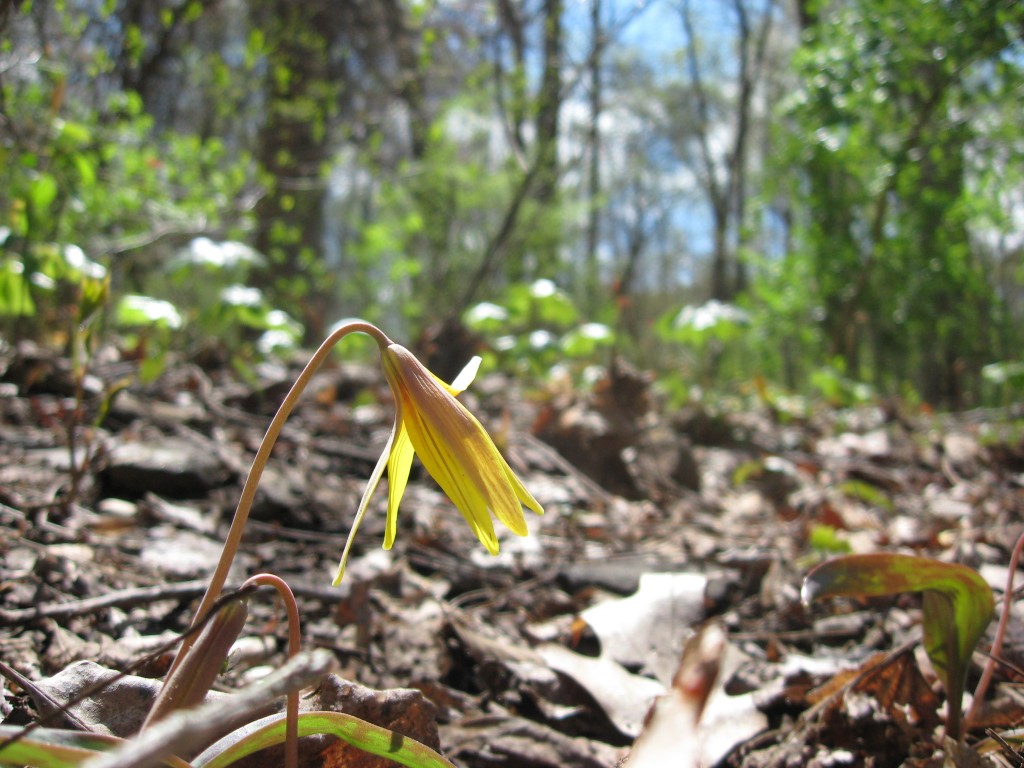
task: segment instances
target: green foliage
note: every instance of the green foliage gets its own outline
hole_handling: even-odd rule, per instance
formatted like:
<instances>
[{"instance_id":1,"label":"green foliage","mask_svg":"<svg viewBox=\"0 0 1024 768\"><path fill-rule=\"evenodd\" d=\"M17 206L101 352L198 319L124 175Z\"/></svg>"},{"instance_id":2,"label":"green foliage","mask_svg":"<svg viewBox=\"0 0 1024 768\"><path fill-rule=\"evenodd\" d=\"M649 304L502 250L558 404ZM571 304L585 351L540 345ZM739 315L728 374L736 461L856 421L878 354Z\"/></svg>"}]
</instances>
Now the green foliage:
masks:
<instances>
[{"instance_id":1,"label":"green foliage","mask_svg":"<svg viewBox=\"0 0 1024 768\"><path fill-rule=\"evenodd\" d=\"M837 490L849 497L880 508L888 512L893 511L893 502L884 492L872 484L858 480L846 480L837 484Z\"/></svg>"},{"instance_id":2,"label":"green foliage","mask_svg":"<svg viewBox=\"0 0 1024 768\"><path fill-rule=\"evenodd\" d=\"M662 372L658 383L674 405L680 405L711 386L724 393L735 380L751 375L747 360L748 337L751 332L749 312L736 305L713 300L702 304L689 304L681 308L675 307L656 319L653 326L655 334L663 343L673 359L673 365Z\"/></svg>"},{"instance_id":3,"label":"green foliage","mask_svg":"<svg viewBox=\"0 0 1024 768\"><path fill-rule=\"evenodd\" d=\"M875 394L871 386L851 379L844 375L846 366L844 358L838 357L833 360L833 364L822 366L811 371L809 378L809 384L829 405L839 408L869 404L875 399Z\"/></svg>"},{"instance_id":4,"label":"green foliage","mask_svg":"<svg viewBox=\"0 0 1024 768\"><path fill-rule=\"evenodd\" d=\"M754 291L791 328L811 320L822 329L826 355L843 357L852 380L870 380L880 388L893 392L909 380L931 402L959 405L993 350L1016 336L1003 299L991 281L993 253L983 245L1011 231L1005 195L1020 179L1019 151L1009 137L1019 134L1019 119L1006 109L1008 95L1023 82L1019 58L1005 58L1020 21L1020 5L994 0L949 4L908 4L890 0L860 0L830 9L810 31L795 60L802 87L787 105L789 149L780 156L787 167L801 168L799 179L781 175L777 181L796 191L796 246ZM814 349L800 333L797 361ZM796 302L780 302L784 281L789 283Z\"/></svg>"},{"instance_id":5,"label":"green foliage","mask_svg":"<svg viewBox=\"0 0 1024 768\"><path fill-rule=\"evenodd\" d=\"M128 294L121 297L117 304L115 314L115 323L123 329L142 328L153 328L169 330L178 330L182 325L182 318L176 307L171 302L135 294Z\"/></svg>"},{"instance_id":6,"label":"green foliage","mask_svg":"<svg viewBox=\"0 0 1024 768\"><path fill-rule=\"evenodd\" d=\"M184 348L193 353L215 353L232 362L244 374L252 358L295 348L302 342L302 326L285 312L272 306L262 290L248 285L250 272L262 263L262 257L249 247L237 242L216 242L199 237L178 253L148 280L150 295L126 294L118 300L114 316L115 324L125 335L129 345L145 345L149 361L143 376L149 378L161 371L171 348Z\"/></svg>"},{"instance_id":7,"label":"green foliage","mask_svg":"<svg viewBox=\"0 0 1024 768\"><path fill-rule=\"evenodd\" d=\"M1007 403L1016 397L1024 303L1015 242L1020 187L1024 184L1018 98L1022 82L1020 5L1006 0L911 4L882 0L819 4L792 60L797 87L759 75L754 99L790 92L769 135L760 115L750 124L745 189L719 192L746 211L726 246L753 279L734 304L746 319L702 324L706 264L700 234L708 214L676 199L675 168L700 166L700 131L734 121L725 30L690 41L708 55L703 90L711 126L700 126L699 95L661 63L624 46L604 59L603 117L615 117L616 131L600 130L595 148L586 121L565 113L556 186L547 167L537 171L531 83L521 65L532 53L478 45L429 4L398 4L389 10L408 32L380 55L398 63L398 81L369 48L330 36L285 2L241 6L161 0L138 18L123 3L65 4L44 20L41 4L27 4L1 44L8 59L0 89L0 228L0 313L7 333L67 336L79 298L98 287L47 284L48 248L75 245L108 271L113 292L172 300L186 322L172 338L193 342L201 332L245 345L258 330L275 326L270 308L285 309L315 336L338 314L361 314L411 332L487 297L516 316L514 289L545 277L573 287L587 320L620 316L620 352L643 365L662 369L674 401L755 380L839 404L855 404L878 393L908 393L937 405L967 405L983 396ZM244 279L262 289L261 303L212 308L216 297L191 304L178 283L161 284L167 260L188 240L199 235L255 243L268 261ZM514 331L506 353L533 359L523 369L543 370L558 353L582 361L610 343L606 330L550 318ZM594 189L587 182L592 149L598 150ZM663 310L692 302L692 319ZM762 171L755 145L778 163ZM602 212L591 231L586 205ZM613 272L624 284L601 283Z\"/></svg>"},{"instance_id":8,"label":"green foliage","mask_svg":"<svg viewBox=\"0 0 1024 768\"><path fill-rule=\"evenodd\" d=\"M5 725L0 727L0 738L11 743L0 743L0 765L19 766L32 766L36 768L77 768L93 757L122 743L121 739L111 736L44 728L37 729L27 735L22 735L22 728Z\"/></svg>"},{"instance_id":9,"label":"green foliage","mask_svg":"<svg viewBox=\"0 0 1024 768\"><path fill-rule=\"evenodd\" d=\"M515 284L506 289L500 303L482 302L464 312L463 320L469 328L483 335L489 342L496 364L533 377L544 377L555 367L579 370L589 363L597 363L600 355L615 343L615 333L606 325L594 322L579 324L579 313L569 296L548 279L541 279L528 284Z\"/></svg>"},{"instance_id":10,"label":"green foliage","mask_svg":"<svg viewBox=\"0 0 1024 768\"><path fill-rule=\"evenodd\" d=\"M76 122L44 112L43 107L55 96L37 87L18 92L12 85L5 85L4 101L20 105L10 119L32 126L36 133L25 141L33 150L16 153L11 149L0 149L5 190L0 199L13 235L31 241L79 242L88 250L117 251L119 243L109 237L115 231L121 241L167 227L187 229L202 221L206 227L219 220L227 204L236 197L247 179L246 160L232 160L219 140L155 130L137 95L129 93L116 94L101 110L85 110L79 104L67 107L82 112ZM42 126L32 123L42 119Z\"/></svg>"},{"instance_id":11,"label":"green foliage","mask_svg":"<svg viewBox=\"0 0 1024 768\"><path fill-rule=\"evenodd\" d=\"M902 554L868 554L839 557L817 566L805 578L802 590L803 601L808 604L817 599L840 596L885 596L911 592L923 592L924 647L949 696L946 733L954 739L960 738L960 708L970 659L975 647L991 620L994 606L991 588L977 572L965 566Z\"/></svg>"},{"instance_id":12,"label":"green foliage","mask_svg":"<svg viewBox=\"0 0 1024 768\"><path fill-rule=\"evenodd\" d=\"M409 768L452 768L452 763L430 748L411 738L344 713L319 711L302 713L298 718L298 733L300 737L320 734L335 737L368 753L386 758ZM22 735L20 727L0 726L0 740L15 740L6 745L0 743L0 765L20 766L29 765L39 768L76 768L91 759L122 744L124 740L116 737L46 728L37 729L28 735ZM188 764L200 768L225 768L262 749L283 743L285 739L285 719L283 715L273 715L241 728L225 737ZM181 761L167 761L172 766L182 765Z\"/></svg>"},{"instance_id":13,"label":"green foliage","mask_svg":"<svg viewBox=\"0 0 1024 768\"><path fill-rule=\"evenodd\" d=\"M116 9L70 10L55 16L52 37L35 66L38 77L25 76L21 68L0 83L4 119L0 150L0 316L19 319L7 328L16 336L53 337L55 332L72 335L67 323L82 323L105 307L111 285L119 290L140 280L157 260L145 250L166 235L234 225L239 221L229 212L249 178L249 163L243 153L229 153L221 140L157 128L137 92L96 87L78 75L86 70L95 78L106 78L118 66L104 46L94 44L87 31L90 24L104 21ZM145 43L138 28L128 28L125 55L134 62ZM191 3L184 14L192 18L202 4Z\"/></svg>"},{"instance_id":14,"label":"green foliage","mask_svg":"<svg viewBox=\"0 0 1024 768\"><path fill-rule=\"evenodd\" d=\"M998 393L994 399L1003 406L1019 401L1021 393L1024 392L1024 362L995 362L983 367L981 371L982 379Z\"/></svg>"},{"instance_id":15,"label":"green foliage","mask_svg":"<svg viewBox=\"0 0 1024 768\"><path fill-rule=\"evenodd\" d=\"M367 153L344 161L349 177L369 176L366 189L354 190L341 213L347 233L341 265L347 276L338 287L343 308L363 316L419 327L466 308L471 285L480 289L475 297L554 275L554 270L539 258L563 238L564 210L557 204L538 205L529 195L517 197L524 182L524 170L515 157L495 157L491 104L485 91L468 90L443 104L435 121L423 132L425 144L420 154L389 165L378 159L379 145L372 143ZM508 218L509 209L515 209L518 215Z\"/></svg>"},{"instance_id":16,"label":"green foliage","mask_svg":"<svg viewBox=\"0 0 1024 768\"><path fill-rule=\"evenodd\" d=\"M298 718L298 733L299 737L320 734L336 737L366 752L383 757L410 768L452 768L452 764L432 749L411 738L344 713L320 711L301 713ZM193 761L194 768L224 768L261 749L283 743L285 739L285 718L280 715L273 715L228 735Z\"/></svg>"},{"instance_id":17,"label":"green foliage","mask_svg":"<svg viewBox=\"0 0 1024 768\"><path fill-rule=\"evenodd\" d=\"M808 537L808 543L811 548L819 552L834 554L839 553L848 553L852 550L850 543L839 533L835 527L828 525L818 524L811 527Z\"/></svg>"},{"instance_id":18,"label":"green foliage","mask_svg":"<svg viewBox=\"0 0 1024 768\"><path fill-rule=\"evenodd\" d=\"M749 316L740 308L714 300L699 306L689 305L678 311L674 310L661 317L656 325L656 330L663 339L703 350L712 345L726 345L740 338L749 324Z\"/></svg>"},{"instance_id":19,"label":"green foliage","mask_svg":"<svg viewBox=\"0 0 1024 768\"><path fill-rule=\"evenodd\" d=\"M64 317L80 322L87 320L103 303L109 288L108 270L102 265L89 259L78 245L47 242L33 242L13 237L9 231L0 233L0 318L35 318L43 312L41 320L50 322L52 331L61 328L60 318Z\"/></svg>"}]
</instances>

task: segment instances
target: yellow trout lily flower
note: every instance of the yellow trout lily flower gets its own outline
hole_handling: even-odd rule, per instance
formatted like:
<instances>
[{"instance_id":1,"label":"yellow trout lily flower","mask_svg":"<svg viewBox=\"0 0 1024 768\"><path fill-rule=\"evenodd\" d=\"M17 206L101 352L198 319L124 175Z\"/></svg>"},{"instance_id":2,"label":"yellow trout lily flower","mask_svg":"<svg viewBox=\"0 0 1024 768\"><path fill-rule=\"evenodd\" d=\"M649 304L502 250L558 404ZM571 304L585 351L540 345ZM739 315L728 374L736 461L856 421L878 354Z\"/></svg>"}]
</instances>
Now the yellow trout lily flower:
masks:
<instances>
[{"instance_id":1,"label":"yellow trout lily flower","mask_svg":"<svg viewBox=\"0 0 1024 768\"><path fill-rule=\"evenodd\" d=\"M378 340L381 350L383 371L395 400L396 420L389 441L371 476L358 508L334 581L337 586L343 577L352 542L386 466L389 486L384 548L390 549L396 537L398 506L406 488L414 454L418 454L423 465L459 510L477 537L492 555L498 553L499 545L491 519L491 512L516 535L525 536L528 532L522 505L541 515L544 510L511 469L481 424L455 397L466 388L476 373L480 360L476 357L450 386L432 374L409 350L384 338Z\"/></svg>"}]
</instances>

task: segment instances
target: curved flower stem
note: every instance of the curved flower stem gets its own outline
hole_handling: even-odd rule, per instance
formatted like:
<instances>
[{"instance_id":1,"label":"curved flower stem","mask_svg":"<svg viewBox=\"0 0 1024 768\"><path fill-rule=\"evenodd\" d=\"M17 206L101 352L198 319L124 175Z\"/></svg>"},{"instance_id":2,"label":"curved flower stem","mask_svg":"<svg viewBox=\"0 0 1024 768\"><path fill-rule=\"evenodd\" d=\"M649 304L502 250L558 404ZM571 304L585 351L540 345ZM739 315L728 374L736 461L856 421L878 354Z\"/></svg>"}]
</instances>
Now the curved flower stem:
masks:
<instances>
[{"instance_id":1,"label":"curved flower stem","mask_svg":"<svg viewBox=\"0 0 1024 768\"><path fill-rule=\"evenodd\" d=\"M994 673L995 667L1001 655L1011 613L1014 577L1024 551L1024 534L1020 535L1012 552L999 621L992 646L981 677L977 686L969 709L965 717L965 725L969 726L980 706Z\"/></svg>"},{"instance_id":2,"label":"curved flower stem","mask_svg":"<svg viewBox=\"0 0 1024 768\"><path fill-rule=\"evenodd\" d=\"M371 324L360 320L354 320L342 324L324 341L311 358L293 384L270 424L254 459L243 487L217 566L193 619L193 624L200 620L210 609L223 589L232 563L240 543L262 473L285 422L292 412L308 383L327 358L334 346L349 333L362 332L372 337L380 346L385 347L393 342L381 331ZM193 640L188 636L182 643L171 669L177 666L191 647Z\"/></svg>"},{"instance_id":3,"label":"curved flower stem","mask_svg":"<svg viewBox=\"0 0 1024 768\"><path fill-rule=\"evenodd\" d=\"M300 621L298 609L292 590L282 578L274 574L264 573L251 577L244 582L243 587L252 586L270 586L277 590L285 605L288 619L288 655L290 659L298 655L301 642ZM286 717L285 768L298 768L298 716L299 694L297 689L287 693Z\"/></svg>"}]
</instances>

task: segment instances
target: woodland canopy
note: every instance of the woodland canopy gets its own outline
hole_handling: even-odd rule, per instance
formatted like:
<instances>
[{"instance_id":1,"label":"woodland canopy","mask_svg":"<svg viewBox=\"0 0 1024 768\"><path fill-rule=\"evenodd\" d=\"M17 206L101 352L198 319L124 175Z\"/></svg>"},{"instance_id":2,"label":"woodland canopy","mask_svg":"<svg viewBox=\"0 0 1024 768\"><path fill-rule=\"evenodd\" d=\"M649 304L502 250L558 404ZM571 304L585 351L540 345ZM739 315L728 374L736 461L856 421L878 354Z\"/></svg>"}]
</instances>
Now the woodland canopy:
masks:
<instances>
[{"instance_id":1,"label":"woodland canopy","mask_svg":"<svg viewBox=\"0 0 1024 768\"><path fill-rule=\"evenodd\" d=\"M167 348L214 352L244 362L275 348L314 343L341 317L362 316L412 340L429 328L464 326L497 363L533 376L568 370L574 377L614 352L656 373L665 391L680 402L700 392L797 392L843 402L890 394L946 408L1015 399L1024 381L1020 326L1024 312L1023 7L1012 0L921 1L693 0L454 0L356 2L272 0L8 0L0 6L0 322L8 338L43 337L67 344L83 326L128 334L156 368Z\"/></svg>"}]
</instances>

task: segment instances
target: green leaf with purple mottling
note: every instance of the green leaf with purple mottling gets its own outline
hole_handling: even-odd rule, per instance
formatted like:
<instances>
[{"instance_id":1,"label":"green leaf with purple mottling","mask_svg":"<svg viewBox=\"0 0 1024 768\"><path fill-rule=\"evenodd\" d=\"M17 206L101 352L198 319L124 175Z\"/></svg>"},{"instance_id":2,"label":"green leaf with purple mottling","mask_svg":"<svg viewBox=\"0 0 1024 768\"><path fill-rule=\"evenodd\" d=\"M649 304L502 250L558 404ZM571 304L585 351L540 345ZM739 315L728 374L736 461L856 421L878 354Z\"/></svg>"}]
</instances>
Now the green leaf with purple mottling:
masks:
<instances>
[{"instance_id":1,"label":"green leaf with purple mottling","mask_svg":"<svg viewBox=\"0 0 1024 768\"><path fill-rule=\"evenodd\" d=\"M959 711L970 657L991 619L994 607L992 591L980 574L967 566L902 554L865 554L838 557L816 567L805 577L801 597L807 605L819 598L842 596L883 596L914 592L923 593L922 618L925 649L951 700L948 728L955 739L959 737Z\"/></svg>"}]
</instances>

